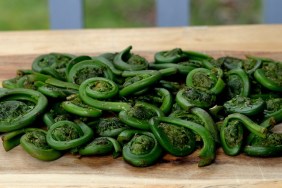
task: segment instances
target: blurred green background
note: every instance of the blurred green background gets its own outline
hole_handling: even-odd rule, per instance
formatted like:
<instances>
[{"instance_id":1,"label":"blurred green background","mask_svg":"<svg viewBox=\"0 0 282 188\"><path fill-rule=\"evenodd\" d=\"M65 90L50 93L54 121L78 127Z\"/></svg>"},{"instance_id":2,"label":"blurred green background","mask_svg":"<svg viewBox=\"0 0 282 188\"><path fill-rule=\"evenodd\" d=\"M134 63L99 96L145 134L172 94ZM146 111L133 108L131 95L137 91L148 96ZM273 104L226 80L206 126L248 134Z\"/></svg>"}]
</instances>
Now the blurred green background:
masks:
<instances>
[{"instance_id":1,"label":"blurred green background","mask_svg":"<svg viewBox=\"0 0 282 188\"><path fill-rule=\"evenodd\" d=\"M144 1L140 0L84 0L85 21L85 28L107 28L130 27L152 27L156 25L155 14L155 0L148 0ZM261 0L191 0L191 8L190 25L211 25L234 24L253 24L262 22L262 5ZM2 0L0 3L0 30L26 30L49 29L48 0Z\"/></svg>"}]
</instances>

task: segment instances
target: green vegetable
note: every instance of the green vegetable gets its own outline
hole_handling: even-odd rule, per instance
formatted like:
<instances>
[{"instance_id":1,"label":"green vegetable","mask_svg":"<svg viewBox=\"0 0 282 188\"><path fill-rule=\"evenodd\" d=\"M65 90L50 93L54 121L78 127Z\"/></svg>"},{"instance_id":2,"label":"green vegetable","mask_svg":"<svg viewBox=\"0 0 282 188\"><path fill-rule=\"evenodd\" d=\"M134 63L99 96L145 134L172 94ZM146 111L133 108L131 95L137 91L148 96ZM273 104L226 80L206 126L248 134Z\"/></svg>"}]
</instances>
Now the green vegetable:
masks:
<instances>
[{"instance_id":1,"label":"green vegetable","mask_svg":"<svg viewBox=\"0 0 282 188\"><path fill-rule=\"evenodd\" d=\"M195 151L195 145L196 141L195 134L189 129L185 127L181 127L173 124L169 122L161 122L157 124L156 123L152 123L151 128L152 131L155 136L164 149L171 154L175 156L185 156L190 154Z\"/></svg>"},{"instance_id":2,"label":"green vegetable","mask_svg":"<svg viewBox=\"0 0 282 188\"><path fill-rule=\"evenodd\" d=\"M8 132L23 128L32 124L44 111L47 106L47 100L45 96L38 92L33 90L27 89L10 89L0 93L0 132Z\"/></svg>"},{"instance_id":3,"label":"green vegetable","mask_svg":"<svg viewBox=\"0 0 282 188\"><path fill-rule=\"evenodd\" d=\"M282 120L282 98L271 98L267 100L266 101L266 109L265 107L264 112L265 118L273 117L277 123L281 122Z\"/></svg>"},{"instance_id":4,"label":"green vegetable","mask_svg":"<svg viewBox=\"0 0 282 188\"><path fill-rule=\"evenodd\" d=\"M93 107L83 103L79 97L80 96L74 95L67 97L67 101L62 102L62 108L63 108L68 112L72 114L75 114L79 116L86 117L98 117L102 115L102 111L98 109L94 108Z\"/></svg>"},{"instance_id":5,"label":"green vegetable","mask_svg":"<svg viewBox=\"0 0 282 188\"><path fill-rule=\"evenodd\" d=\"M268 63L264 63L261 68L256 70L254 74L255 79L262 85L266 88L270 90L275 91L282 92L282 64L277 62L266 62Z\"/></svg>"},{"instance_id":6,"label":"green vegetable","mask_svg":"<svg viewBox=\"0 0 282 188\"><path fill-rule=\"evenodd\" d=\"M255 115L263 111L265 104L265 102L260 98L251 99L251 98L240 96L238 95L236 96L230 100L225 102L223 106L228 113L239 113L250 116Z\"/></svg>"},{"instance_id":7,"label":"green vegetable","mask_svg":"<svg viewBox=\"0 0 282 188\"><path fill-rule=\"evenodd\" d=\"M7 151L8 151L12 149L20 144L20 140L22 136L26 133L30 131L36 130L36 128L22 128L24 129L20 129L13 131L9 132L2 136L2 144L6 152Z\"/></svg>"},{"instance_id":8,"label":"green vegetable","mask_svg":"<svg viewBox=\"0 0 282 188\"><path fill-rule=\"evenodd\" d=\"M66 150L78 147L83 145L90 141L93 137L93 132L91 128L90 128L85 124L81 122L76 123L69 121L59 121L55 123L54 123L47 132L47 137L46 135L47 142L51 147L57 150Z\"/></svg>"},{"instance_id":9,"label":"green vegetable","mask_svg":"<svg viewBox=\"0 0 282 188\"><path fill-rule=\"evenodd\" d=\"M72 94L78 93L78 90L79 86L75 84L58 80L53 78L49 78L44 81L45 82L40 81L36 81L35 84L34 84L38 91L39 91L43 94L49 97L56 98L64 98Z\"/></svg>"},{"instance_id":10,"label":"green vegetable","mask_svg":"<svg viewBox=\"0 0 282 188\"><path fill-rule=\"evenodd\" d=\"M114 159L122 154L123 160L134 166L143 167L153 165L167 153L178 158L192 154L196 150L201 147L199 154L200 159L198 166L205 166L214 162L216 155L216 147L222 147L225 154L230 155L237 155L243 151L246 155L261 157L282 156L282 134L274 131L273 127L282 122L282 103L281 94L282 64L272 59L252 56L248 56L244 59L236 57L226 56L215 59L209 55L200 52L183 50L178 48L155 53L154 59L132 53L132 45L119 52L110 52L93 56L82 55L78 56L60 53L51 53L38 56L32 63L32 70L19 70L14 78L5 80L2 84L4 88L0 88L0 133L4 133L2 137L4 150L8 151L19 145L32 156L41 160L55 160L67 152L81 156L88 155L106 155L112 153ZM155 61L150 64L148 60Z\"/></svg>"},{"instance_id":11,"label":"green vegetable","mask_svg":"<svg viewBox=\"0 0 282 188\"><path fill-rule=\"evenodd\" d=\"M116 158L121 154L122 148L121 148L119 143L114 139L110 137L98 137L84 147L79 149L79 154L82 155L106 155L114 150L113 154L113 158Z\"/></svg>"},{"instance_id":12,"label":"green vegetable","mask_svg":"<svg viewBox=\"0 0 282 188\"><path fill-rule=\"evenodd\" d=\"M46 131L45 131L41 129L34 129L36 130L29 131L21 137L20 142L20 144L25 151L33 157L44 161L50 161L55 160L61 157L62 155L62 153L54 149L49 146L46 140Z\"/></svg>"},{"instance_id":13,"label":"green vegetable","mask_svg":"<svg viewBox=\"0 0 282 188\"><path fill-rule=\"evenodd\" d=\"M216 100L216 96L211 93L207 90L202 89L198 88L188 87L182 88L184 89L179 90L176 96L176 101L177 103L182 109L187 110L191 109L193 107L208 108L214 105L214 104Z\"/></svg>"},{"instance_id":14,"label":"green vegetable","mask_svg":"<svg viewBox=\"0 0 282 188\"><path fill-rule=\"evenodd\" d=\"M200 160L198 164L199 168L204 166L209 165L215 160L215 143L209 131L207 130L202 126L196 123L189 121L182 120L177 118L163 117L155 117L157 118L152 118L150 122L152 126L152 130L157 138L162 136L161 135L157 136L158 132L154 128L161 123L165 123L172 124L178 126L184 127L190 129L196 133L202 138L204 144L199 154Z\"/></svg>"},{"instance_id":15,"label":"green vegetable","mask_svg":"<svg viewBox=\"0 0 282 188\"><path fill-rule=\"evenodd\" d=\"M120 112L118 111L126 110L130 108L130 104L129 104L125 102L117 102L105 101L97 100L103 98L109 98L114 96L117 92L117 88L116 84L115 84L109 80L102 79L98 78L91 78L86 80L80 85L79 90L79 95L82 101L87 104L95 108L102 110L115 111ZM100 80L105 84L98 84L98 86L95 86L99 81ZM92 91L93 88L96 91ZM95 96L99 96L98 99ZM95 87L91 87L94 85Z\"/></svg>"},{"instance_id":16,"label":"green vegetable","mask_svg":"<svg viewBox=\"0 0 282 188\"><path fill-rule=\"evenodd\" d=\"M136 104L131 108L125 111L121 111L119 114L119 117L122 122L131 127L144 130L150 130L150 126L149 121L152 117L159 117L164 116L163 112L160 109L153 105L148 103L142 102L136 102Z\"/></svg>"},{"instance_id":17,"label":"green vegetable","mask_svg":"<svg viewBox=\"0 0 282 188\"><path fill-rule=\"evenodd\" d=\"M228 70L226 81L227 79L226 85L227 83L227 91L230 98L232 98L238 95L245 97L248 97L250 93L250 83L249 78L245 71L242 69L233 69L229 71Z\"/></svg>"},{"instance_id":18,"label":"green vegetable","mask_svg":"<svg viewBox=\"0 0 282 188\"><path fill-rule=\"evenodd\" d=\"M217 59L218 64L222 65L223 68L229 70L240 68L242 68L243 64L244 64L244 60L243 60L239 58L228 56L224 56L226 57L221 57Z\"/></svg>"},{"instance_id":19,"label":"green vegetable","mask_svg":"<svg viewBox=\"0 0 282 188\"><path fill-rule=\"evenodd\" d=\"M134 94L135 93L149 87L150 86L154 84L161 79L161 73L159 72L154 72L150 74L145 74L137 75L126 80L122 87L123 88L119 91L119 95L122 97L123 97Z\"/></svg>"},{"instance_id":20,"label":"green vegetable","mask_svg":"<svg viewBox=\"0 0 282 188\"><path fill-rule=\"evenodd\" d=\"M121 70L129 70L127 71L136 70L142 70L147 69L148 65L148 61L145 58L135 54L130 53L132 46L130 46L128 47L116 55L113 62L115 67Z\"/></svg>"},{"instance_id":21,"label":"green vegetable","mask_svg":"<svg viewBox=\"0 0 282 188\"><path fill-rule=\"evenodd\" d=\"M66 80L66 68L68 64L70 61L74 56L69 54L55 53L49 53L51 54L46 54L38 56L33 62L32 65L32 70L33 70L40 73L50 75L55 78L62 80Z\"/></svg>"},{"instance_id":22,"label":"green vegetable","mask_svg":"<svg viewBox=\"0 0 282 188\"><path fill-rule=\"evenodd\" d=\"M163 151L160 145L153 134L152 133L143 131L125 130L127 134L126 137L130 139L128 143L127 143L123 146L122 155L124 160L128 163L134 166L140 167L144 167L149 166L154 164L162 157L163 153Z\"/></svg>"},{"instance_id":23,"label":"green vegetable","mask_svg":"<svg viewBox=\"0 0 282 188\"><path fill-rule=\"evenodd\" d=\"M267 134L266 138L254 137L254 138L250 144L244 147L244 152L246 155L260 157L270 157L281 156L282 152L282 134L280 133L271 133Z\"/></svg>"},{"instance_id":24,"label":"green vegetable","mask_svg":"<svg viewBox=\"0 0 282 188\"><path fill-rule=\"evenodd\" d=\"M226 155L238 155L240 152L242 148L243 138L243 127L245 127L252 133L260 137L265 138L266 136L267 129L258 125L246 116L238 113L234 113L229 115L225 118L222 126L220 130L220 136L222 147Z\"/></svg>"},{"instance_id":25,"label":"green vegetable","mask_svg":"<svg viewBox=\"0 0 282 188\"><path fill-rule=\"evenodd\" d=\"M154 90L149 92L149 93L142 96L138 96L136 100L141 101L142 101L153 104L160 108L160 109L164 114L168 114L171 110L173 102L173 97L171 93L166 89L164 88L154 88Z\"/></svg>"},{"instance_id":26,"label":"green vegetable","mask_svg":"<svg viewBox=\"0 0 282 188\"><path fill-rule=\"evenodd\" d=\"M67 78L68 82L74 83L80 85L81 83L89 78L98 77L102 77L106 78L110 80L113 80L114 76L110 68L98 59L93 59L95 60L87 60L81 61L72 66L70 70L69 71L68 76Z\"/></svg>"},{"instance_id":27,"label":"green vegetable","mask_svg":"<svg viewBox=\"0 0 282 188\"><path fill-rule=\"evenodd\" d=\"M197 68L188 73L186 80L186 85L189 87L193 87L200 88L208 90L212 93L217 95L218 94L224 89L225 85L224 81L222 79L223 73L221 69L217 69L217 68L211 70L203 68Z\"/></svg>"},{"instance_id":28,"label":"green vegetable","mask_svg":"<svg viewBox=\"0 0 282 188\"><path fill-rule=\"evenodd\" d=\"M186 55L187 54L183 53L182 49L178 48L173 49L168 51L161 51L156 53L154 57L155 61L155 63L162 64L173 63L177 63L182 61L186 59L187 59Z\"/></svg>"},{"instance_id":29,"label":"green vegetable","mask_svg":"<svg viewBox=\"0 0 282 188\"><path fill-rule=\"evenodd\" d=\"M188 121L192 121L193 122L201 125L205 127L211 134L215 142L219 143L219 137L218 133L217 128L214 121L207 111L204 111L206 110L200 108L194 107L195 108L191 108L190 111L178 110L175 111L169 115L169 117L178 118Z\"/></svg>"},{"instance_id":30,"label":"green vegetable","mask_svg":"<svg viewBox=\"0 0 282 188\"><path fill-rule=\"evenodd\" d=\"M109 117L107 118L101 118L97 121L92 122L88 124L91 127L95 130L95 133L102 137L116 137L123 131L127 129L129 129L119 118L115 117Z\"/></svg>"}]
</instances>

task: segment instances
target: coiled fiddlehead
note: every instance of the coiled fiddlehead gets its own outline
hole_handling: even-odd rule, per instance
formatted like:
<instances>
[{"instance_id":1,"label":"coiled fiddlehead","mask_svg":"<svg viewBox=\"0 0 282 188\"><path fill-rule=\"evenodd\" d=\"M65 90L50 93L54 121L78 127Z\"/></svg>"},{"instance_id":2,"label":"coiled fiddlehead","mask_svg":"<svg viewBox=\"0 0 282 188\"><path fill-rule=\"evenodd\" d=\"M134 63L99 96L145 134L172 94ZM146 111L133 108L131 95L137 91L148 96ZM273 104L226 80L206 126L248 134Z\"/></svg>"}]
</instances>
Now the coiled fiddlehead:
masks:
<instances>
[{"instance_id":1,"label":"coiled fiddlehead","mask_svg":"<svg viewBox=\"0 0 282 188\"><path fill-rule=\"evenodd\" d=\"M121 70L140 70L147 69L148 65L148 61L145 58L135 54L130 53L132 46L130 46L128 47L116 55L113 62L115 67L116 67Z\"/></svg>"},{"instance_id":2,"label":"coiled fiddlehead","mask_svg":"<svg viewBox=\"0 0 282 188\"><path fill-rule=\"evenodd\" d=\"M205 127L211 134L215 142L217 143L221 142L219 140L219 136L217 128L214 121L207 111L206 111L203 109L195 107L192 107L190 111L178 110L175 111L169 115L169 117L178 118L188 121L192 121L193 122L201 125Z\"/></svg>"},{"instance_id":3,"label":"coiled fiddlehead","mask_svg":"<svg viewBox=\"0 0 282 188\"><path fill-rule=\"evenodd\" d=\"M123 143L127 142L123 147L122 151L123 159L128 163L134 166L140 167L144 167L152 165L156 163L158 159L160 159L163 154L163 152L162 148L158 142L153 134L149 132L136 130L126 130L122 132L121 132L118 138L118 141L123 140Z\"/></svg>"},{"instance_id":4,"label":"coiled fiddlehead","mask_svg":"<svg viewBox=\"0 0 282 188\"><path fill-rule=\"evenodd\" d=\"M250 116L255 115L263 111L265 104L264 100L260 98L254 98L254 99L237 95L238 96L236 96L230 100L225 102L223 106L228 113L239 113Z\"/></svg>"},{"instance_id":5,"label":"coiled fiddlehead","mask_svg":"<svg viewBox=\"0 0 282 188\"><path fill-rule=\"evenodd\" d=\"M167 51L161 51L156 53L154 57L155 61L155 63L160 64L173 63L177 63L182 61L188 58L186 56L183 52L182 49L178 48L174 48L174 49Z\"/></svg>"},{"instance_id":6,"label":"coiled fiddlehead","mask_svg":"<svg viewBox=\"0 0 282 188\"><path fill-rule=\"evenodd\" d=\"M96 138L91 142L85 146L79 149L79 154L82 155L106 155L113 151L113 158L118 158L116 157L120 156L122 150L120 144L114 138L108 137L99 137L97 138Z\"/></svg>"},{"instance_id":7,"label":"coiled fiddlehead","mask_svg":"<svg viewBox=\"0 0 282 188\"><path fill-rule=\"evenodd\" d=\"M50 161L55 160L61 157L62 155L62 153L54 149L49 146L46 140L46 131L45 131L41 129L34 129L34 130L26 132L27 133L23 135L20 140L20 144L25 151L31 156L40 160L46 161Z\"/></svg>"},{"instance_id":8,"label":"coiled fiddlehead","mask_svg":"<svg viewBox=\"0 0 282 188\"><path fill-rule=\"evenodd\" d=\"M245 127L252 133L260 137L265 138L266 136L267 129L263 127L262 127L255 123L250 119L246 116L238 113L234 113L229 115L225 118L220 130L220 136L222 147L226 155L238 155L240 152L242 148L243 138L243 127Z\"/></svg>"},{"instance_id":9,"label":"coiled fiddlehead","mask_svg":"<svg viewBox=\"0 0 282 188\"><path fill-rule=\"evenodd\" d=\"M278 123L282 121L282 98L271 98L267 100L266 101L266 108L264 110L264 114L265 118L268 118L273 117L277 123Z\"/></svg>"},{"instance_id":10,"label":"coiled fiddlehead","mask_svg":"<svg viewBox=\"0 0 282 188\"><path fill-rule=\"evenodd\" d=\"M8 132L23 128L33 123L43 112L47 106L47 100L45 96L38 92L33 90L27 89L22 89L14 89L6 90L0 93L0 128L0 132Z\"/></svg>"},{"instance_id":11,"label":"coiled fiddlehead","mask_svg":"<svg viewBox=\"0 0 282 188\"><path fill-rule=\"evenodd\" d=\"M228 71L226 75L226 79L227 91L229 97L232 98L238 95L245 97L248 97L250 93L250 83L249 78L245 71L242 69L233 69L229 71Z\"/></svg>"},{"instance_id":12,"label":"coiled fiddlehead","mask_svg":"<svg viewBox=\"0 0 282 188\"><path fill-rule=\"evenodd\" d=\"M150 126L149 121L152 117L159 117L164 116L163 112L157 107L151 104L143 102L136 102L135 105L128 110L119 112L119 119L127 125L134 128L139 129L146 130L150 130Z\"/></svg>"},{"instance_id":13,"label":"coiled fiddlehead","mask_svg":"<svg viewBox=\"0 0 282 188\"><path fill-rule=\"evenodd\" d=\"M190 129L183 127L182 127L169 123L160 122L159 124L155 123L151 123L151 129L153 133L159 142L166 151L175 156L185 156L190 154L195 151L195 146L196 140L195 135Z\"/></svg>"},{"instance_id":14,"label":"coiled fiddlehead","mask_svg":"<svg viewBox=\"0 0 282 188\"><path fill-rule=\"evenodd\" d=\"M186 85L189 87L193 87L202 88L210 91L211 93L218 94L224 89L225 85L224 81L222 79L223 73L221 69L216 68L211 70L203 68L197 68L188 73L186 80Z\"/></svg>"},{"instance_id":15,"label":"coiled fiddlehead","mask_svg":"<svg viewBox=\"0 0 282 188\"><path fill-rule=\"evenodd\" d=\"M266 157L281 156L282 154L282 134L280 133L272 133L272 132L267 134L266 138L257 137L257 136L252 139L251 143L250 143L244 147L244 152L246 155L260 157Z\"/></svg>"},{"instance_id":16,"label":"coiled fiddlehead","mask_svg":"<svg viewBox=\"0 0 282 188\"><path fill-rule=\"evenodd\" d=\"M222 65L221 67L225 70L230 70L240 68L244 67L243 66L244 60L239 58L228 56L224 56L226 57L221 57L217 59L218 64Z\"/></svg>"},{"instance_id":17,"label":"coiled fiddlehead","mask_svg":"<svg viewBox=\"0 0 282 188\"><path fill-rule=\"evenodd\" d=\"M115 111L119 112L119 111L128 109L130 108L130 104L124 102L104 101L99 100L102 99L109 99L113 97L117 94L118 90L118 86L112 81L107 79L97 77L95 78L91 78L86 80L80 85L79 90L79 95L82 101L91 106L98 109L102 110Z\"/></svg>"},{"instance_id":18,"label":"coiled fiddlehead","mask_svg":"<svg viewBox=\"0 0 282 188\"><path fill-rule=\"evenodd\" d=\"M198 88L189 87L185 87L177 92L176 99L177 104L183 109L186 110L188 110L193 107L208 108L214 105L216 98L216 96L212 94L207 90L205 90Z\"/></svg>"},{"instance_id":19,"label":"coiled fiddlehead","mask_svg":"<svg viewBox=\"0 0 282 188\"><path fill-rule=\"evenodd\" d=\"M246 60L243 65L243 67L247 74L252 75L257 69L261 67L263 61L269 61L269 59L267 59L251 56L248 55Z\"/></svg>"},{"instance_id":20,"label":"coiled fiddlehead","mask_svg":"<svg viewBox=\"0 0 282 188\"><path fill-rule=\"evenodd\" d=\"M148 103L153 104L160 108L161 112L162 110L164 114L168 114L171 110L173 103L173 97L172 95L167 89L163 88L154 88L152 92L151 90L149 93L142 96L137 97L138 102L139 101L143 101Z\"/></svg>"},{"instance_id":21,"label":"coiled fiddlehead","mask_svg":"<svg viewBox=\"0 0 282 188\"><path fill-rule=\"evenodd\" d=\"M255 79L262 85L266 88L272 91L275 91L282 92L282 65L281 63L272 61L273 62L267 62L263 63L262 67L256 70L254 74Z\"/></svg>"},{"instance_id":22,"label":"coiled fiddlehead","mask_svg":"<svg viewBox=\"0 0 282 188\"><path fill-rule=\"evenodd\" d=\"M209 131L202 126L196 123L189 121L182 120L178 118L164 117L155 117L157 118L152 118L150 122L152 126L151 126L153 133L158 134L157 130L156 132L155 129L157 125L158 127L161 123L172 124L176 126L184 127L189 129L198 134L202 139L204 144L199 154L200 160L198 164L199 167L205 166L211 164L215 159L215 143ZM160 137L163 135L156 136L156 138Z\"/></svg>"},{"instance_id":23,"label":"coiled fiddlehead","mask_svg":"<svg viewBox=\"0 0 282 188\"><path fill-rule=\"evenodd\" d=\"M44 113L43 117L43 121L47 127L48 130L54 123L55 123L59 121L63 121L65 120L72 121L80 119L81 120L82 118L73 114L72 114L68 112L62 107L61 102L55 102L51 107L46 113Z\"/></svg>"},{"instance_id":24,"label":"coiled fiddlehead","mask_svg":"<svg viewBox=\"0 0 282 188\"><path fill-rule=\"evenodd\" d=\"M38 56L33 62L32 65L32 70L44 74L51 75L51 76L60 80L66 80L66 68L69 62L74 56L69 54L53 53L49 53L51 54L46 54Z\"/></svg>"},{"instance_id":25,"label":"coiled fiddlehead","mask_svg":"<svg viewBox=\"0 0 282 188\"><path fill-rule=\"evenodd\" d=\"M67 150L75 148L85 144L90 141L93 137L93 132L91 128L90 128L85 124L81 122L75 123L76 122L66 121L58 121L50 127L50 128L47 132L47 141L49 145L53 148L57 150Z\"/></svg>"},{"instance_id":26,"label":"coiled fiddlehead","mask_svg":"<svg viewBox=\"0 0 282 188\"><path fill-rule=\"evenodd\" d=\"M98 77L102 77L106 78L110 80L113 80L113 76L114 77L112 72L107 65L106 65L99 60L97 59L93 59L95 60L87 60L81 61L72 66L70 70L69 71L68 76L67 78L68 82L74 83L80 85L81 83L89 78Z\"/></svg>"},{"instance_id":27,"label":"coiled fiddlehead","mask_svg":"<svg viewBox=\"0 0 282 188\"><path fill-rule=\"evenodd\" d=\"M116 137L123 131L127 129L129 129L119 118L115 117L111 117L107 118L100 118L98 121L90 122L88 125L94 129L96 134L102 137Z\"/></svg>"}]
</instances>

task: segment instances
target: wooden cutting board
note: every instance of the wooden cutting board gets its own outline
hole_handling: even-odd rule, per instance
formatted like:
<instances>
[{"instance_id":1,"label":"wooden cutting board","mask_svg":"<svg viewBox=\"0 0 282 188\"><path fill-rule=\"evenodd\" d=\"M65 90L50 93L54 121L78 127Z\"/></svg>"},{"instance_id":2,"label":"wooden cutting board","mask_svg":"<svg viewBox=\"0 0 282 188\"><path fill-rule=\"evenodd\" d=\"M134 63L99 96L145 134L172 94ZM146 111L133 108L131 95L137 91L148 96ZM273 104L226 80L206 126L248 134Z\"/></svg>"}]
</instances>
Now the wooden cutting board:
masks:
<instances>
[{"instance_id":1,"label":"wooden cutting board","mask_svg":"<svg viewBox=\"0 0 282 188\"><path fill-rule=\"evenodd\" d=\"M217 156L215 161L212 165L201 168L197 167L198 160L198 151L189 156L181 158L177 158L167 155L164 159L154 166L143 168L139 168L133 167L125 163L122 158L114 159L110 156L102 157L85 157L81 158L68 154L57 160L52 162L43 162L31 157L19 147L7 152L0 145L0 187L28 187L32 186L41 187L165 187L249 187L282 187L282 157L274 158L260 158L248 157L243 154L234 157L226 156L221 149L217 149ZM18 55L0 56L0 81L14 77L17 69L30 69L32 61L38 54L31 55ZM232 52L206 51L207 53L216 57L227 55L242 57L246 54L268 57L271 57L278 60L282 60L282 53L254 52ZM153 52L140 52L139 54L143 55L152 60Z\"/></svg>"}]
</instances>

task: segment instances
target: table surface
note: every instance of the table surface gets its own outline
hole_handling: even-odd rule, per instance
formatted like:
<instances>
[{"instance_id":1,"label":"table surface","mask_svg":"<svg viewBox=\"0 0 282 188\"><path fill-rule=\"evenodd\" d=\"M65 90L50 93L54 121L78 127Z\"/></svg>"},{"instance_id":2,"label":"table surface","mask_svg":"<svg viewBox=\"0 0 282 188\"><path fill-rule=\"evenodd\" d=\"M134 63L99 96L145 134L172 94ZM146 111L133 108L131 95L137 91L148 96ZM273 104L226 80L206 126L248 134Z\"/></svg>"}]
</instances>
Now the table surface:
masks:
<instances>
[{"instance_id":1,"label":"table surface","mask_svg":"<svg viewBox=\"0 0 282 188\"><path fill-rule=\"evenodd\" d=\"M190 156L180 159L169 157L159 164L146 168L135 168L123 162L120 158L115 160L110 157L91 157L79 158L67 155L54 162L44 162L34 159L24 152L22 148L18 147L6 153L1 146L0 151L0 187L28 187L32 186L51 187L179 187L282 187L282 158L253 158L243 155L233 157L225 156L220 148L217 152L217 158L214 164L203 168L197 168L197 152ZM52 52L62 52L78 54L93 54L119 51L130 45L134 46L133 50L152 58L152 54L157 51L171 49L177 47L188 50L195 50L205 52L214 56L229 55L241 56L245 54L260 55L282 60L282 25L252 25L248 26L231 26L164 28L116 29L94 29L80 30L46 31L0 32L0 81L14 76L17 69L24 68L30 68L33 58L40 54Z\"/></svg>"}]
</instances>

